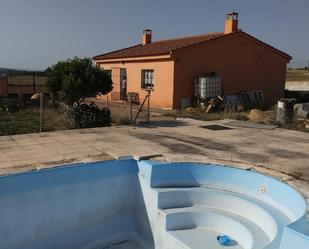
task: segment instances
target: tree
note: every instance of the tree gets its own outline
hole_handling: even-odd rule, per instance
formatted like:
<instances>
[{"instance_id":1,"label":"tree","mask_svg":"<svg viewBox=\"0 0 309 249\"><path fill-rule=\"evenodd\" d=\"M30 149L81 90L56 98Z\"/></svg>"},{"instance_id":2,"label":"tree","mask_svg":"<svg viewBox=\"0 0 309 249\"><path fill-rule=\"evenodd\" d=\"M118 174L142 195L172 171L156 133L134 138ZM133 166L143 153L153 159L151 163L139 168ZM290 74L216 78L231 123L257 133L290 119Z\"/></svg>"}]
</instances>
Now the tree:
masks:
<instances>
[{"instance_id":1,"label":"tree","mask_svg":"<svg viewBox=\"0 0 309 249\"><path fill-rule=\"evenodd\" d=\"M56 99L64 101L69 107L67 111L67 119L73 124L75 128L88 128L102 126L109 126L111 123L111 111L105 107L101 108L93 103L86 103L84 98L96 96L98 93L105 94L111 91L113 87L111 77L98 67L93 65L92 60L88 58L82 59L76 57L73 59L69 59L65 61L60 61L45 71L48 77L47 79L47 83L49 90Z\"/></svg>"},{"instance_id":2,"label":"tree","mask_svg":"<svg viewBox=\"0 0 309 249\"><path fill-rule=\"evenodd\" d=\"M76 57L73 59L69 59L65 61L60 61L56 64L46 70L48 76L47 83L49 90L55 97L62 100L66 103L71 106L75 103L79 103L83 100L88 97L96 96L98 93L105 94L111 91L113 87L111 77L98 67L93 65L91 58L87 58L81 59Z\"/></svg>"}]
</instances>

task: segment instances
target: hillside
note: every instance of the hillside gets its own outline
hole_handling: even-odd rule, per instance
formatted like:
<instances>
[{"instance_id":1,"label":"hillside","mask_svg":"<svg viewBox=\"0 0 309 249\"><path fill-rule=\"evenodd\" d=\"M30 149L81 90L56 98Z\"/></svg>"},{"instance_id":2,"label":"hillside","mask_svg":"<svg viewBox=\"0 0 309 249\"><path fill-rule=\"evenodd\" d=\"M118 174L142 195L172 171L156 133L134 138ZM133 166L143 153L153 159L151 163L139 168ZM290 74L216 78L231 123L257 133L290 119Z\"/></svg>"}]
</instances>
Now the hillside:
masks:
<instances>
[{"instance_id":1,"label":"hillside","mask_svg":"<svg viewBox=\"0 0 309 249\"><path fill-rule=\"evenodd\" d=\"M44 74L44 71L39 71L23 70L18 69L4 68L0 68L0 74L6 74L12 76L25 75L29 75L35 73L38 75Z\"/></svg>"}]
</instances>

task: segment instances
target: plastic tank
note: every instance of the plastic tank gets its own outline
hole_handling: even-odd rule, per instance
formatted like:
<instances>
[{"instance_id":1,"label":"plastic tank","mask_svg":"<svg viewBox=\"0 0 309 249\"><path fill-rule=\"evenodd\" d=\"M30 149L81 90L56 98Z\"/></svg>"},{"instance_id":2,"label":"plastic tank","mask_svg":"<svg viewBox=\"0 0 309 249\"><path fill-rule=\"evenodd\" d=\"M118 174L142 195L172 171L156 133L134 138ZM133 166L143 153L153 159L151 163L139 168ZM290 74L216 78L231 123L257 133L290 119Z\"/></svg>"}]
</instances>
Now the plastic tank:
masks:
<instances>
[{"instance_id":1,"label":"plastic tank","mask_svg":"<svg viewBox=\"0 0 309 249\"><path fill-rule=\"evenodd\" d=\"M195 97L201 99L205 99L210 98L221 95L221 80L219 76L217 75L212 75L208 76L201 76L194 79L195 93Z\"/></svg>"}]
</instances>

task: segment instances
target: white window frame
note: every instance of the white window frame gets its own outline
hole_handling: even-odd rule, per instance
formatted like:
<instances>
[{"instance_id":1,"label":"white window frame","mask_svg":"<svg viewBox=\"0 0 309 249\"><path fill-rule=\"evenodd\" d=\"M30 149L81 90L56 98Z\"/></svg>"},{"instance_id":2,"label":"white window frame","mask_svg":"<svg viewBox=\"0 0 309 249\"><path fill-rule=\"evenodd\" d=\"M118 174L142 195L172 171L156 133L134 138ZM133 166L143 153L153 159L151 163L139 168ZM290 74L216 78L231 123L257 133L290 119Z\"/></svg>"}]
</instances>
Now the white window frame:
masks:
<instances>
[{"instance_id":1,"label":"white window frame","mask_svg":"<svg viewBox=\"0 0 309 249\"><path fill-rule=\"evenodd\" d=\"M141 89L153 89L154 87L154 70L152 69L142 69L141 72Z\"/></svg>"}]
</instances>

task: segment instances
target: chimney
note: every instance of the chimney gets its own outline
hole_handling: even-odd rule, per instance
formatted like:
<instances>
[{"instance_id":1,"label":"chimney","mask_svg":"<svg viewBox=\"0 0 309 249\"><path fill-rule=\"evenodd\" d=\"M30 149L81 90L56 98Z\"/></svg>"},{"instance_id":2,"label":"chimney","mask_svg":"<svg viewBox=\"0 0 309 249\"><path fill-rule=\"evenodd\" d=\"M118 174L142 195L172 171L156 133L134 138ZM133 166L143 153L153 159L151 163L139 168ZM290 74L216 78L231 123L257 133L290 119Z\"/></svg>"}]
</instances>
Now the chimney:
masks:
<instances>
[{"instance_id":1,"label":"chimney","mask_svg":"<svg viewBox=\"0 0 309 249\"><path fill-rule=\"evenodd\" d=\"M145 29L143 32L142 39L142 45L146 45L151 43L152 33L153 32L149 29Z\"/></svg>"},{"instance_id":2,"label":"chimney","mask_svg":"<svg viewBox=\"0 0 309 249\"><path fill-rule=\"evenodd\" d=\"M234 12L230 13L228 13L225 21L225 27L224 34L227 34L238 31L238 13Z\"/></svg>"}]
</instances>

